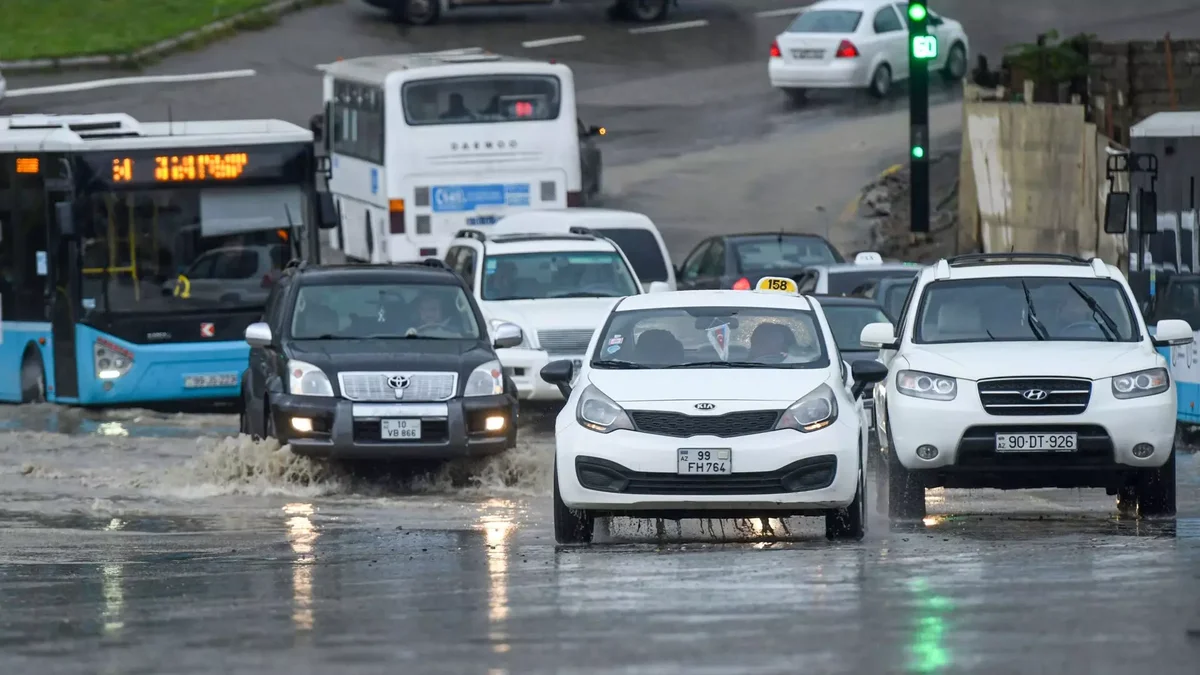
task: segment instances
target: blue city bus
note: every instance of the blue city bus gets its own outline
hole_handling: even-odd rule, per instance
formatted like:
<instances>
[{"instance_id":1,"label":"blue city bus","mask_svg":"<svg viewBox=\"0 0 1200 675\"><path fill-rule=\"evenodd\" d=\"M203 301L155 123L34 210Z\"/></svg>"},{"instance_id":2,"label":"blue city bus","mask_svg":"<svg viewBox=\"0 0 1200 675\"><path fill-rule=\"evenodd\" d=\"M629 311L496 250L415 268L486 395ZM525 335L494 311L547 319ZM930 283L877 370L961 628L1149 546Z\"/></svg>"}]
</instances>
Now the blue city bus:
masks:
<instances>
[{"instance_id":1,"label":"blue city bus","mask_svg":"<svg viewBox=\"0 0 1200 675\"><path fill-rule=\"evenodd\" d=\"M308 254L303 227L314 200L316 164L310 130L277 120L141 123L127 115L28 115L0 117L0 402L47 402L91 406L239 399L241 374L249 361L243 330L261 316L273 280L291 260Z\"/></svg>"}]
</instances>

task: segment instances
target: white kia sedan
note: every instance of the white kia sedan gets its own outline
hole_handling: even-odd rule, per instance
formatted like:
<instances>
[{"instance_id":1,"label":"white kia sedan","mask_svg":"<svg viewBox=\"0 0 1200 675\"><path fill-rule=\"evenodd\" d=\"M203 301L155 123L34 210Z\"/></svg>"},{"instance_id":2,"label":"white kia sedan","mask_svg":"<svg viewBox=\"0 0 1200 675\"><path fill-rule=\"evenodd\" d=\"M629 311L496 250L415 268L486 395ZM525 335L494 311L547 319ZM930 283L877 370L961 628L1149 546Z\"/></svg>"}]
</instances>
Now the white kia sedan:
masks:
<instances>
[{"instance_id":1,"label":"white kia sedan","mask_svg":"<svg viewBox=\"0 0 1200 675\"><path fill-rule=\"evenodd\" d=\"M542 379L565 390L567 402L557 419L553 495L555 535L559 543L590 543L596 517L720 518L824 516L828 538L862 538L866 512L865 471L868 429L860 398L864 390L887 375L879 361L844 362L818 301L798 295L794 280L770 276L759 281L758 291L702 290L633 295L617 302L595 334L578 372L569 360L552 361L541 370Z\"/></svg>"},{"instance_id":2,"label":"white kia sedan","mask_svg":"<svg viewBox=\"0 0 1200 675\"><path fill-rule=\"evenodd\" d=\"M768 72L771 86L783 90L793 101L802 101L808 89L867 89L872 95L882 98L888 95L894 84L909 78L907 3L884 0L820 0L803 11L785 31L777 36L770 49ZM937 38L937 55L929 65L930 71L940 71L948 80L959 80L966 74L969 41L960 23L930 11L928 15L929 29Z\"/></svg>"}]
</instances>

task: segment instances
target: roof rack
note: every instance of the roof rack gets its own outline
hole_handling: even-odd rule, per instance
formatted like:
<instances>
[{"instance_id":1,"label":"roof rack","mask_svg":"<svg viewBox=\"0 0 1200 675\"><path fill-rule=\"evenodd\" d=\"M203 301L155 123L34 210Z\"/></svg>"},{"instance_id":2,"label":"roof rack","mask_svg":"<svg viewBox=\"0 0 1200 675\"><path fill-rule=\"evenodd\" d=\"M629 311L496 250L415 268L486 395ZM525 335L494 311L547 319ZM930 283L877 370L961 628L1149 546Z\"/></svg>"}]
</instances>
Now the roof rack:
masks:
<instances>
[{"instance_id":1,"label":"roof rack","mask_svg":"<svg viewBox=\"0 0 1200 675\"><path fill-rule=\"evenodd\" d=\"M572 226L568 228L568 233L584 236L599 236L592 230L586 227L580 226Z\"/></svg>"},{"instance_id":2,"label":"roof rack","mask_svg":"<svg viewBox=\"0 0 1200 675\"><path fill-rule=\"evenodd\" d=\"M1090 264L1089 260L1070 254L1008 252L1010 253L985 253L957 255L945 259L948 265L953 266L976 265L992 263L1053 263Z\"/></svg>"},{"instance_id":3,"label":"roof rack","mask_svg":"<svg viewBox=\"0 0 1200 675\"><path fill-rule=\"evenodd\" d=\"M415 264L438 269L450 269L442 259L431 257L411 264Z\"/></svg>"},{"instance_id":4,"label":"roof rack","mask_svg":"<svg viewBox=\"0 0 1200 675\"><path fill-rule=\"evenodd\" d=\"M465 238L474 239L482 242L487 240L487 236L482 231L474 229L464 229L457 232L454 236L454 238Z\"/></svg>"}]
</instances>

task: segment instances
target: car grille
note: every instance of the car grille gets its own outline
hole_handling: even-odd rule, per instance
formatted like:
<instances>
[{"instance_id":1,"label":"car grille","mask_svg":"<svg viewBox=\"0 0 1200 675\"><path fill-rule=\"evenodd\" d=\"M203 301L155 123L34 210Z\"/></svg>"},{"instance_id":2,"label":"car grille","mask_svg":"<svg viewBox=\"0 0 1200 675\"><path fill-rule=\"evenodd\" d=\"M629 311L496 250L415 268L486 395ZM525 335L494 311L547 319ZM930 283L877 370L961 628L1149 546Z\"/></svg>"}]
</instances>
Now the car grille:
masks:
<instances>
[{"instance_id":1,"label":"car grille","mask_svg":"<svg viewBox=\"0 0 1200 675\"><path fill-rule=\"evenodd\" d=\"M826 488L833 483L837 470L837 457L832 455L822 455L797 461L774 471L735 473L717 476L680 475L671 473L637 472L617 463L598 458L582 456L576 457L576 473L581 485L588 489L614 493L661 495L748 495L796 493Z\"/></svg>"},{"instance_id":2,"label":"car grille","mask_svg":"<svg viewBox=\"0 0 1200 675\"><path fill-rule=\"evenodd\" d=\"M593 329L572 329L570 330L554 330L538 331L537 335L539 343L542 349L551 354L578 355L585 352L593 334Z\"/></svg>"},{"instance_id":3,"label":"car grille","mask_svg":"<svg viewBox=\"0 0 1200 675\"><path fill-rule=\"evenodd\" d=\"M1092 385L1090 380L1074 378L999 378L978 381L981 404L988 414L1000 416L1037 415L1078 415L1085 411L1090 400ZM1025 396L1029 392L1045 392L1039 400L1031 400Z\"/></svg>"},{"instance_id":4,"label":"car grille","mask_svg":"<svg viewBox=\"0 0 1200 675\"><path fill-rule=\"evenodd\" d=\"M338 375L342 396L351 401L380 401L431 402L448 400L455 395L457 388L457 374L452 372L345 372ZM397 390L389 385L388 380L396 375L409 378L409 385L401 390L401 396L396 395Z\"/></svg>"},{"instance_id":5,"label":"car grille","mask_svg":"<svg viewBox=\"0 0 1200 675\"><path fill-rule=\"evenodd\" d=\"M642 411L631 411L630 415L637 430L646 433L683 438L702 435L710 435L725 438L768 432L773 429L782 411L776 410L757 410L730 413L718 416L695 416L672 412Z\"/></svg>"}]
</instances>

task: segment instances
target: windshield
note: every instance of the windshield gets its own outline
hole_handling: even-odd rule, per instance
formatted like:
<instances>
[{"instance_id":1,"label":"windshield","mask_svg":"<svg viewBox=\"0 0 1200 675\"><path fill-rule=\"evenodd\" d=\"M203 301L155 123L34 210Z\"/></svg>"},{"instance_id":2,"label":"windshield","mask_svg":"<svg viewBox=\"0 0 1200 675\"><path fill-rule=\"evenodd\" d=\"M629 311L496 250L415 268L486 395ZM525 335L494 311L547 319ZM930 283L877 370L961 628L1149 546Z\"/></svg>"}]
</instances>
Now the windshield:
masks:
<instances>
[{"instance_id":1,"label":"windshield","mask_svg":"<svg viewBox=\"0 0 1200 675\"><path fill-rule=\"evenodd\" d=\"M872 281L884 278L915 278L918 268L914 267L909 269L897 269L885 270L879 269L835 271L831 270L828 277L828 295L846 295L856 291L859 287Z\"/></svg>"},{"instance_id":2,"label":"windshield","mask_svg":"<svg viewBox=\"0 0 1200 675\"><path fill-rule=\"evenodd\" d=\"M914 341L920 343L940 343L986 341L1109 341L1132 342L1140 339L1139 328L1123 288L1113 280L1046 277L1004 278L933 282L925 289L917 319Z\"/></svg>"},{"instance_id":3,"label":"windshield","mask_svg":"<svg viewBox=\"0 0 1200 675\"><path fill-rule=\"evenodd\" d=\"M468 298L459 286L427 284L347 284L343 285L306 285L299 290L292 317L291 334L294 339L356 339L389 338L479 339L479 326Z\"/></svg>"},{"instance_id":4,"label":"windshield","mask_svg":"<svg viewBox=\"0 0 1200 675\"><path fill-rule=\"evenodd\" d=\"M650 231L636 228L612 229L597 229L598 233L616 243L629 260L640 281L647 284L656 281L667 281L668 277L667 264L657 241Z\"/></svg>"},{"instance_id":5,"label":"windshield","mask_svg":"<svg viewBox=\"0 0 1200 675\"><path fill-rule=\"evenodd\" d=\"M690 307L641 310L613 313L605 327L591 365L596 368L722 368L727 367L814 368L827 367L829 362L824 343L813 313L808 311L767 308L730 307Z\"/></svg>"},{"instance_id":6,"label":"windshield","mask_svg":"<svg viewBox=\"0 0 1200 675\"><path fill-rule=\"evenodd\" d=\"M504 300L591 297L620 297L637 294L640 290L620 255L614 252L544 252L498 255L490 255L485 258L484 275L481 286L481 297L485 300Z\"/></svg>"},{"instance_id":7,"label":"windshield","mask_svg":"<svg viewBox=\"0 0 1200 675\"><path fill-rule=\"evenodd\" d=\"M551 75L531 75L509 74L415 80L404 84L401 93L406 121L411 126L478 123L515 122L553 120L558 118L561 102L559 78Z\"/></svg>"},{"instance_id":8,"label":"windshield","mask_svg":"<svg viewBox=\"0 0 1200 675\"><path fill-rule=\"evenodd\" d=\"M862 12L847 10L809 10L800 14L792 24L788 27L787 32L812 33L828 33L849 34L855 32L862 16Z\"/></svg>"},{"instance_id":9,"label":"windshield","mask_svg":"<svg viewBox=\"0 0 1200 675\"><path fill-rule=\"evenodd\" d=\"M860 339L862 328L871 323L884 322L889 322L887 315L879 308L868 305L825 305L823 309L838 349L842 351L862 351L867 349L861 345Z\"/></svg>"},{"instance_id":10,"label":"windshield","mask_svg":"<svg viewBox=\"0 0 1200 675\"><path fill-rule=\"evenodd\" d=\"M828 243L820 239L808 237L789 237L766 236L758 238L737 239L734 244L734 251L741 271L768 271L778 269L794 269L814 265L829 264L840 262L837 254Z\"/></svg>"},{"instance_id":11,"label":"windshield","mask_svg":"<svg viewBox=\"0 0 1200 675\"><path fill-rule=\"evenodd\" d=\"M273 284L287 261L295 255L288 226L289 215L300 226L303 193L297 185L231 188L140 190L92 194L87 201L80 245L83 274L83 307L111 313L180 311L215 309L247 309L263 306Z\"/></svg>"}]
</instances>

